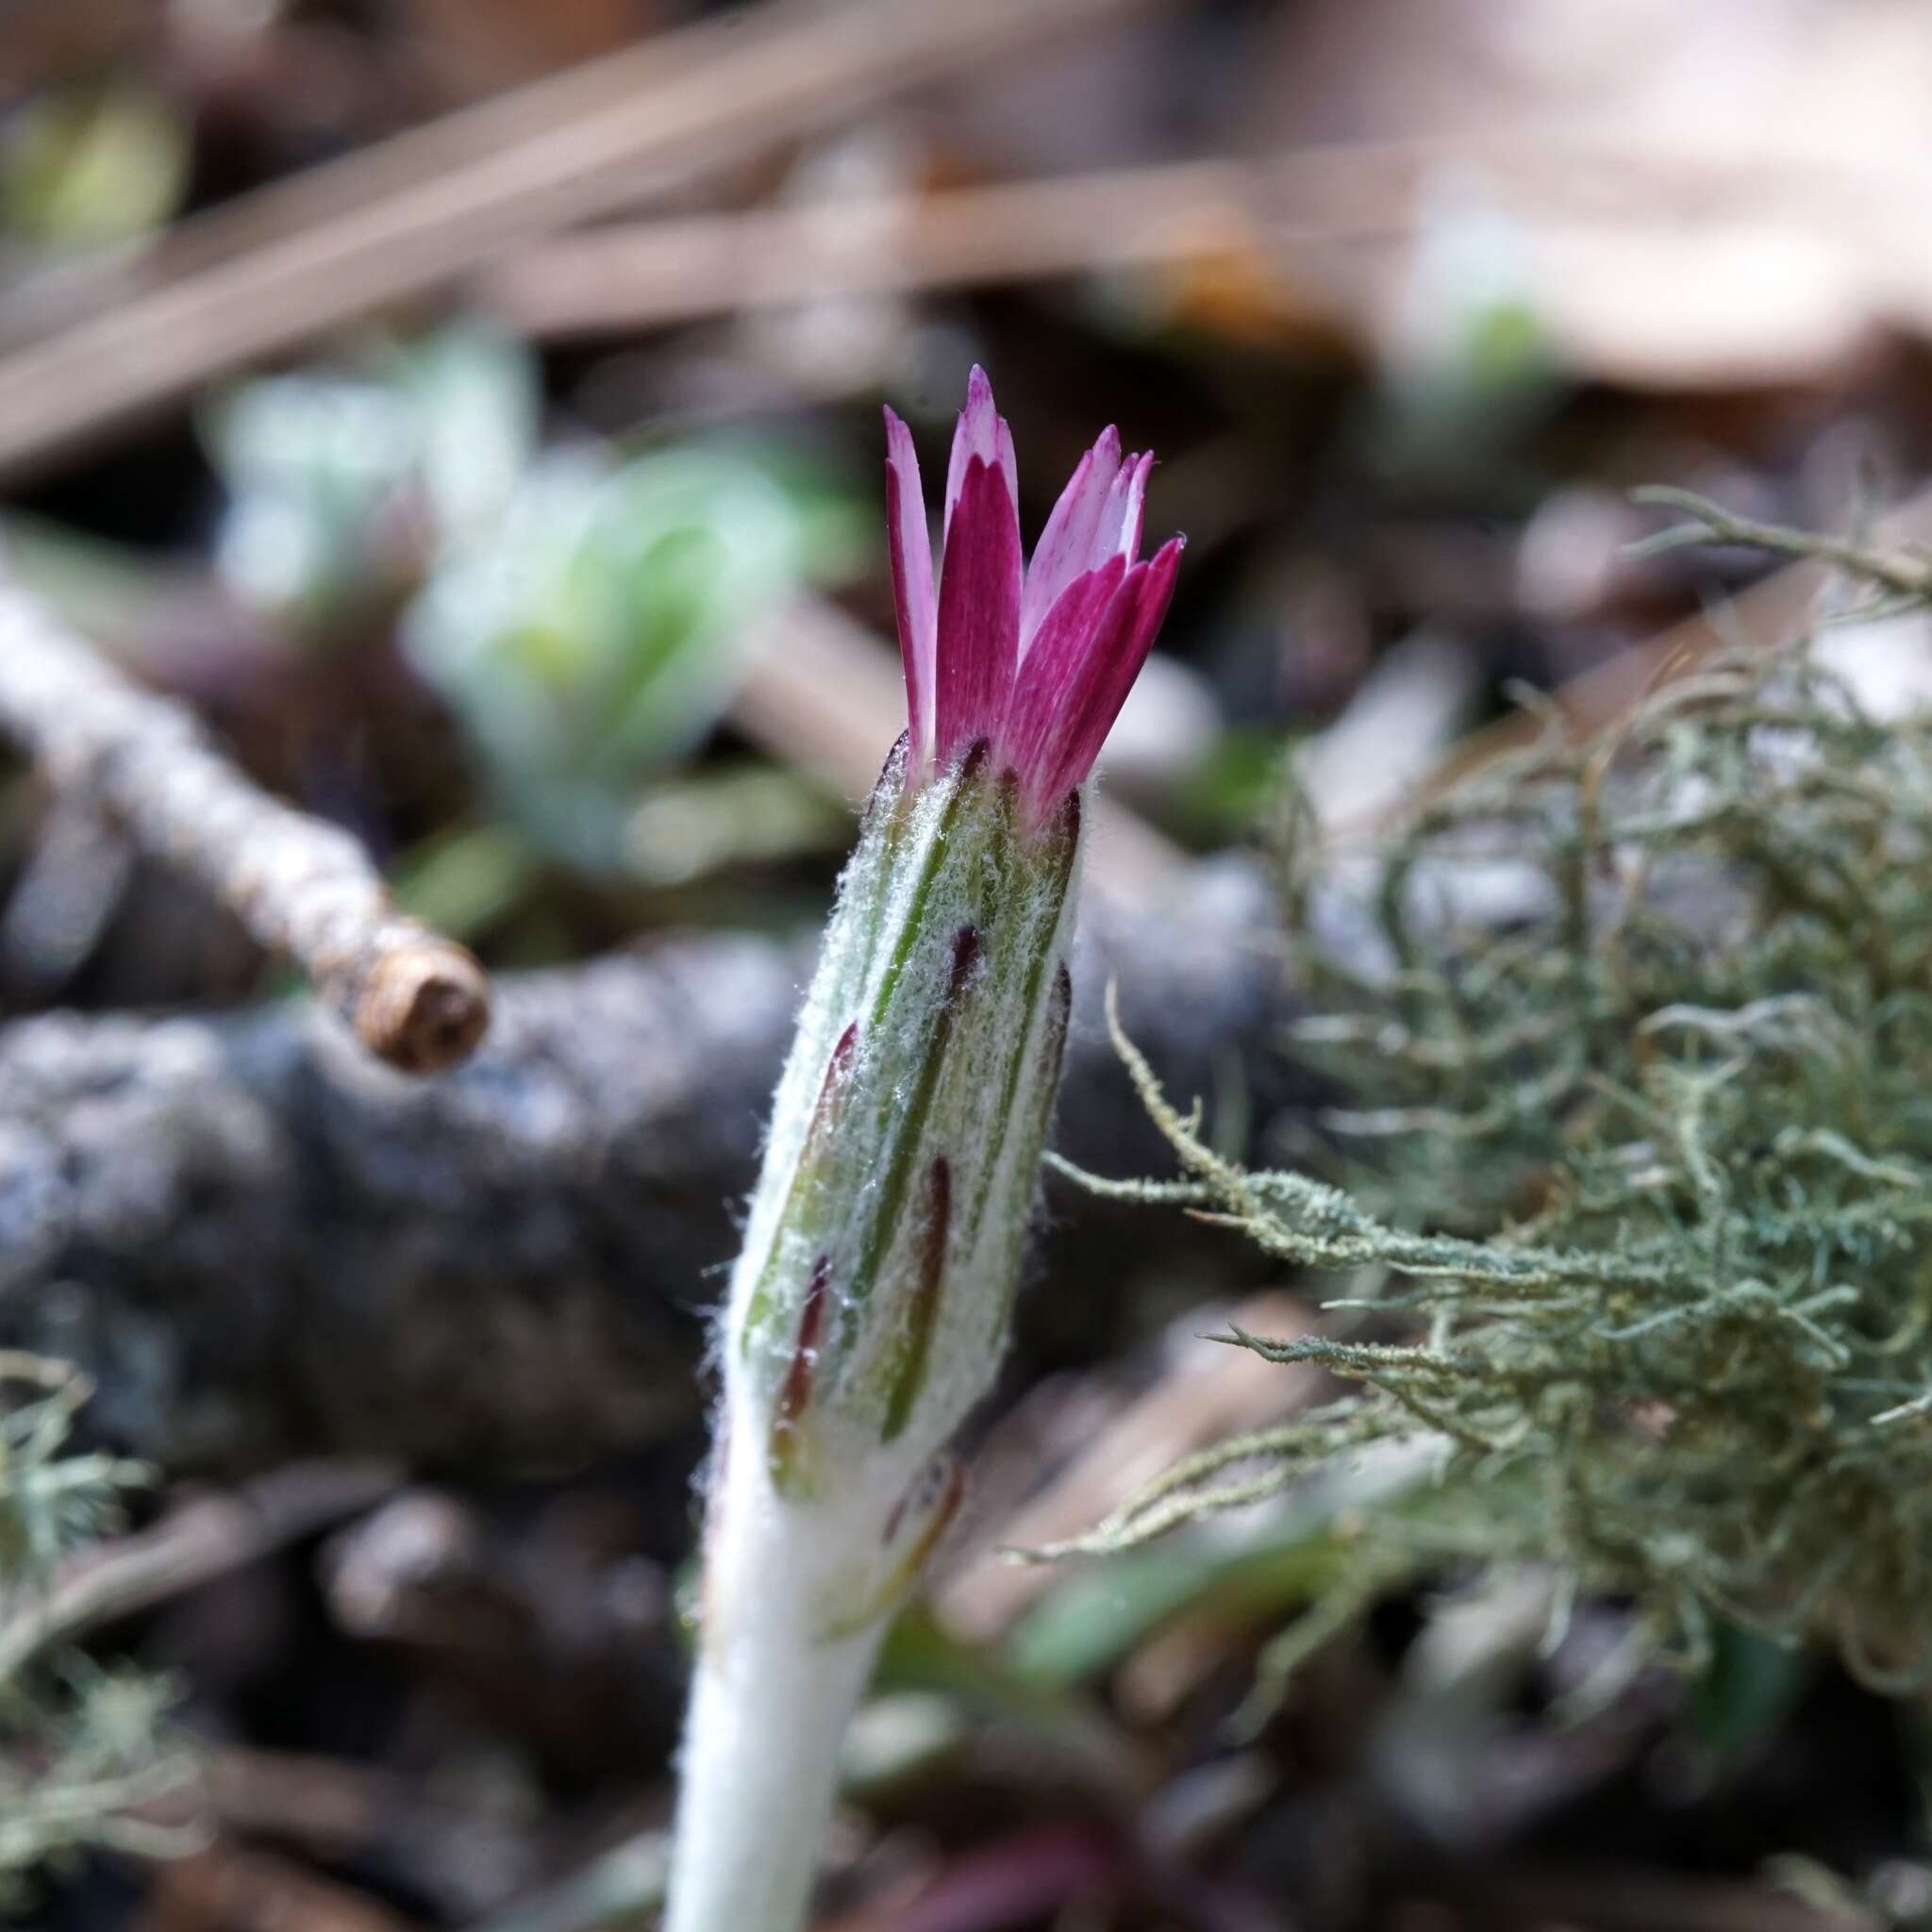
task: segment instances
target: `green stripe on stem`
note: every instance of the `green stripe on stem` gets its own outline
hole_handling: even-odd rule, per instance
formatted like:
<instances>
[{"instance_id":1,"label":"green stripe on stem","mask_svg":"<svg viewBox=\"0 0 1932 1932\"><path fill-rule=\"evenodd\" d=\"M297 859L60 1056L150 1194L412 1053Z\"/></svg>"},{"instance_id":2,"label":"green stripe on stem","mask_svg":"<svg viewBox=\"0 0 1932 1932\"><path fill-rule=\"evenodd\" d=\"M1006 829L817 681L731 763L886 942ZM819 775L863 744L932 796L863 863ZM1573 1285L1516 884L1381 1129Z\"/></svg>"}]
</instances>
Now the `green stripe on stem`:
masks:
<instances>
[{"instance_id":1,"label":"green stripe on stem","mask_svg":"<svg viewBox=\"0 0 1932 1932\"><path fill-rule=\"evenodd\" d=\"M945 1157L938 1157L927 1170L925 1214L914 1259L914 1276L907 1303L906 1323L895 1341L882 1439L889 1441L900 1435L909 1420L929 1370L933 1339L941 1308L950 1229L951 1171Z\"/></svg>"},{"instance_id":2,"label":"green stripe on stem","mask_svg":"<svg viewBox=\"0 0 1932 1932\"><path fill-rule=\"evenodd\" d=\"M982 739L974 742L964 757L925 858L891 956L882 978L871 1018L875 1030L882 1024L912 954L924 933L926 910L962 817L975 799L991 754L989 741Z\"/></svg>"},{"instance_id":3,"label":"green stripe on stem","mask_svg":"<svg viewBox=\"0 0 1932 1932\"><path fill-rule=\"evenodd\" d=\"M1053 960L1057 937L1078 851L1082 819L1080 793L1075 790L1068 797L1041 836L1041 864L1052 868L1045 919L1018 927L1006 942L1015 945L1031 937L1036 948L1028 967L1022 1009L1028 1019L1012 1046L1003 1076L991 1130L997 1136L1008 1131L1028 1058L1036 1049L1031 1037L1031 1017L1037 1008L1046 973ZM967 1244L976 1242L999 1163L990 1159L982 1165L973 1207L965 1224Z\"/></svg>"},{"instance_id":4,"label":"green stripe on stem","mask_svg":"<svg viewBox=\"0 0 1932 1932\"><path fill-rule=\"evenodd\" d=\"M764 1338L777 1313L776 1283L781 1267L795 1237L811 1234L824 1205L834 1136L843 1114L858 1041L857 1022L844 1028L829 1058L788 1194L774 1232L764 1267L749 1301L740 1348L748 1357L756 1342Z\"/></svg>"},{"instance_id":5,"label":"green stripe on stem","mask_svg":"<svg viewBox=\"0 0 1932 1932\"><path fill-rule=\"evenodd\" d=\"M939 1085L959 1006L980 955L979 928L966 924L955 931L946 986L920 1061L911 1097L906 1105L847 1295L848 1307L862 1307L871 1294L883 1261L903 1218L920 1145Z\"/></svg>"}]
</instances>

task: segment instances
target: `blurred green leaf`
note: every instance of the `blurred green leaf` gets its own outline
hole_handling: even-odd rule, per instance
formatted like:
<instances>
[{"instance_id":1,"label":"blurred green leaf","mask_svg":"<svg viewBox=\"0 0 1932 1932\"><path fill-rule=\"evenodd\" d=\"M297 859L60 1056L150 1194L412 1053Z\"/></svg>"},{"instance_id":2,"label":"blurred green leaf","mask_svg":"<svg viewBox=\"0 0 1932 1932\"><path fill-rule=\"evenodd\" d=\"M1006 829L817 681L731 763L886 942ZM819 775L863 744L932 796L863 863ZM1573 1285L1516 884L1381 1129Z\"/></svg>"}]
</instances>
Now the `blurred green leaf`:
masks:
<instances>
[{"instance_id":1,"label":"blurred green leaf","mask_svg":"<svg viewBox=\"0 0 1932 1932\"><path fill-rule=\"evenodd\" d=\"M741 676L756 612L801 581L834 585L874 562L873 518L809 453L777 444L660 444L628 454L588 440L541 451L540 374L526 348L476 325L461 325L405 348L377 343L351 370L319 370L242 384L208 413L204 437L231 493L217 560L235 591L314 639L400 608L405 649L455 712L504 811L542 853L587 873L675 886L741 857L772 857L831 835L823 801L761 780L724 786L707 804L720 823L698 825L692 797L639 798L640 788L703 741ZM470 846L439 855L420 891L453 898L457 924L500 913L505 854Z\"/></svg>"},{"instance_id":2,"label":"blurred green leaf","mask_svg":"<svg viewBox=\"0 0 1932 1932\"><path fill-rule=\"evenodd\" d=\"M1698 1676L1690 1707L1690 1721L1699 1739L1715 1759L1714 1769L1721 1774L1742 1768L1790 1714L1810 1677L1813 1660L1809 1652L1730 1624L1720 1623L1712 1628L1710 1663Z\"/></svg>"},{"instance_id":3,"label":"blurred green leaf","mask_svg":"<svg viewBox=\"0 0 1932 1932\"><path fill-rule=\"evenodd\" d=\"M1103 1564L1073 1574L1015 1627L1007 1646L1013 1668L1028 1682L1043 1686L1067 1686L1109 1671L1154 1633L1184 1614L1216 1615L1233 1624L1260 1623L1312 1602L1342 1576L1352 1561L1347 1541L1328 1526L1306 1524L1274 1540L1230 1548L1224 1536L1191 1536L1107 1559Z\"/></svg>"},{"instance_id":4,"label":"blurred green leaf","mask_svg":"<svg viewBox=\"0 0 1932 1932\"><path fill-rule=\"evenodd\" d=\"M227 392L207 414L202 434L231 497L217 548L218 568L238 595L315 634L410 590L447 546L492 529L510 504L536 452L541 397L537 367L522 345L476 325L444 330L408 348L376 343L358 369L308 371L253 381Z\"/></svg>"},{"instance_id":5,"label":"blurred green leaf","mask_svg":"<svg viewBox=\"0 0 1932 1932\"><path fill-rule=\"evenodd\" d=\"M490 824L455 829L418 846L392 870L391 886L396 902L405 910L455 938L471 941L512 909L533 884L541 863L526 841L510 826Z\"/></svg>"},{"instance_id":6,"label":"blurred green leaf","mask_svg":"<svg viewBox=\"0 0 1932 1932\"><path fill-rule=\"evenodd\" d=\"M1174 797L1173 810L1181 831L1204 843L1249 835L1263 818L1280 791L1286 757L1300 734L1277 729L1234 727L1222 731L1213 746L1188 774Z\"/></svg>"},{"instance_id":7,"label":"blurred green leaf","mask_svg":"<svg viewBox=\"0 0 1932 1932\"><path fill-rule=\"evenodd\" d=\"M656 888L679 887L731 867L779 861L801 854L843 849L851 838L852 814L845 805L791 771L768 764L739 761L661 780L643 791L631 813L625 837L625 871L642 884Z\"/></svg>"},{"instance_id":8,"label":"blurred green leaf","mask_svg":"<svg viewBox=\"0 0 1932 1932\"><path fill-rule=\"evenodd\" d=\"M407 617L406 640L413 659L457 710L508 808L546 848L595 873L624 870L634 791L641 781L691 749L714 725L744 667L752 616L798 579L805 562L806 529L790 498L753 460L700 448L655 451L614 469L598 453L575 451L539 463L498 526L451 552Z\"/></svg>"},{"instance_id":9,"label":"blurred green leaf","mask_svg":"<svg viewBox=\"0 0 1932 1932\"><path fill-rule=\"evenodd\" d=\"M60 90L29 100L11 117L0 152L0 218L9 232L31 243L60 249L86 249L136 240L160 227L176 211L186 188L190 162L190 133L165 96L137 81L120 78L109 83Z\"/></svg>"},{"instance_id":10,"label":"blurred green leaf","mask_svg":"<svg viewBox=\"0 0 1932 1932\"><path fill-rule=\"evenodd\" d=\"M1376 1593L1424 1566L1391 1532L1404 1525L1427 1525L1431 1536L1444 1532L1454 1515L1454 1500L1432 1480L1425 1457L1373 1455L1338 1457L1255 1509L1198 1518L1154 1542L1116 1549L1099 1563L1074 1569L1009 1631L1006 1648L1012 1668L1030 1683L1059 1687L1109 1671L1152 1635L1184 1616L1218 1619L1236 1628L1274 1625L1286 1615L1347 1596L1358 1603L1371 1578Z\"/></svg>"},{"instance_id":11,"label":"blurred green leaf","mask_svg":"<svg viewBox=\"0 0 1932 1932\"><path fill-rule=\"evenodd\" d=\"M1009 1650L1000 1645L969 1645L949 1635L923 1603L915 1602L894 1621L886 1640L874 1679L875 1691L886 1693L927 1692L943 1698L974 1721L1006 1723L1043 1740L1102 1785L1118 1783L1124 1773L1117 1733L1084 1697L1066 1685L1050 1683L1016 1669Z\"/></svg>"}]
</instances>

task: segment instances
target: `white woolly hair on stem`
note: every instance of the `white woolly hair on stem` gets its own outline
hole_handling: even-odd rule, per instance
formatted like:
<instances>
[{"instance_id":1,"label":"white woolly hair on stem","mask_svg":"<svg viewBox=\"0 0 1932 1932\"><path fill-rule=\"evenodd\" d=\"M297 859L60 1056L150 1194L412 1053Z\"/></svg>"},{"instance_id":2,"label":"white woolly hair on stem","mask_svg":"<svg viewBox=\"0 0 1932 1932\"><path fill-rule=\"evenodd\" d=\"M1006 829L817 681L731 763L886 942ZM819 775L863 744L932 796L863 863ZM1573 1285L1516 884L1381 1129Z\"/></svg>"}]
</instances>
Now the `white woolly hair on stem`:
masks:
<instances>
[{"instance_id":1,"label":"white woolly hair on stem","mask_svg":"<svg viewBox=\"0 0 1932 1932\"><path fill-rule=\"evenodd\" d=\"M704 1634L696 1662L681 1770L681 1790L665 1932L788 1932L803 1920L833 1807L841 1735L869 1680L887 1619L828 1641L817 1627L814 1606L842 1561L849 1538L875 1539L876 1523L832 1524L788 1507L773 1489L752 1417L741 1417L719 1446L729 1466L717 1470L706 1552Z\"/></svg>"}]
</instances>

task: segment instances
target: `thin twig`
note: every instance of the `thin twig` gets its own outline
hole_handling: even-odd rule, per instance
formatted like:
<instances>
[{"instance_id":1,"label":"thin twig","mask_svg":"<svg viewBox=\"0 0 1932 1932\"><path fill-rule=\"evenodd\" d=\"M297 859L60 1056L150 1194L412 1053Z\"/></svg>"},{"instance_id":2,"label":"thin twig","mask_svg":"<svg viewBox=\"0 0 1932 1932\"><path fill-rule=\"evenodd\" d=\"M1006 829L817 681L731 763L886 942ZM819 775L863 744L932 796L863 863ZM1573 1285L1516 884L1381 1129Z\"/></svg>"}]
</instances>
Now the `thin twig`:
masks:
<instances>
[{"instance_id":1,"label":"thin twig","mask_svg":"<svg viewBox=\"0 0 1932 1932\"><path fill-rule=\"evenodd\" d=\"M427 1074L455 1064L471 1054L489 1024L490 988L482 968L467 950L394 909L378 874L352 836L263 794L214 750L185 708L132 686L36 601L0 575L0 731L29 750L63 797L84 801L123 825L138 845L198 879L237 915L258 942L298 964L372 1053L404 1071Z\"/></svg>"}]
</instances>

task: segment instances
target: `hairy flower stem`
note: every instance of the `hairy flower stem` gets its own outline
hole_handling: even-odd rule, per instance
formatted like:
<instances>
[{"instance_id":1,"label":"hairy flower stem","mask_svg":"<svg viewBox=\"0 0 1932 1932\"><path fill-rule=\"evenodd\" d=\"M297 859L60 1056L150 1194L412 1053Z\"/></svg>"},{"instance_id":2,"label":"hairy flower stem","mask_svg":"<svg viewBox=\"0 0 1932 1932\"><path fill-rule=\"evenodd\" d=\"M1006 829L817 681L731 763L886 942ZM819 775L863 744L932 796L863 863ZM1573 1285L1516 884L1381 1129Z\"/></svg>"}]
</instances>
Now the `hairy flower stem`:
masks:
<instances>
[{"instance_id":1,"label":"hairy flower stem","mask_svg":"<svg viewBox=\"0 0 1932 1932\"><path fill-rule=\"evenodd\" d=\"M869 805L776 1099L767 1154L720 1332L724 1394L708 1510L699 1660L686 1741L667 1932L796 1932L832 1801L839 1742L891 1618L913 1589L958 1507L961 1484L945 1444L991 1384L1003 1349L1066 1041L1073 989L1066 960L1081 841L1083 781L1166 608L1180 543L1136 563L1149 456L1123 459L1110 429L1082 461L1024 571L1013 495L1011 438L975 370L949 477L943 572L935 581L909 433L889 415L891 545L911 720Z\"/></svg>"},{"instance_id":2,"label":"hairy flower stem","mask_svg":"<svg viewBox=\"0 0 1932 1932\"><path fill-rule=\"evenodd\" d=\"M746 1427L731 1430L739 1465L719 1473L706 1557L706 1616L688 1723L676 1849L666 1932L785 1932L801 1923L832 1807L841 1736L870 1675L885 1619L829 1640L816 1627L808 1607L834 1578L830 1573L850 1542L870 1541L875 1526L862 1522L830 1523L824 1512L797 1510L775 1493ZM728 1615L712 1615L713 1598L730 1606Z\"/></svg>"},{"instance_id":3,"label":"hairy flower stem","mask_svg":"<svg viewBox=\"0 0 1932 1932\"><path fill-rule=\"evenodd\" d=\"M779 1095L768 1157L733 1285L724 1333L724 1398L708 1511L698 1668L688 1730L668 1932L790 1932L801 1920L833 1794L838 1745L891 1616L913 1588L958 1506L960 1478L943 1444L990 1382L1001 1351L1064 1044L1071 985L1063 960L1082 816L1076 793L1050 825L1027 834L982 743L916 793L907 790L903 746L888 761L847 876Z\"/></svg>"}]
</instances>

